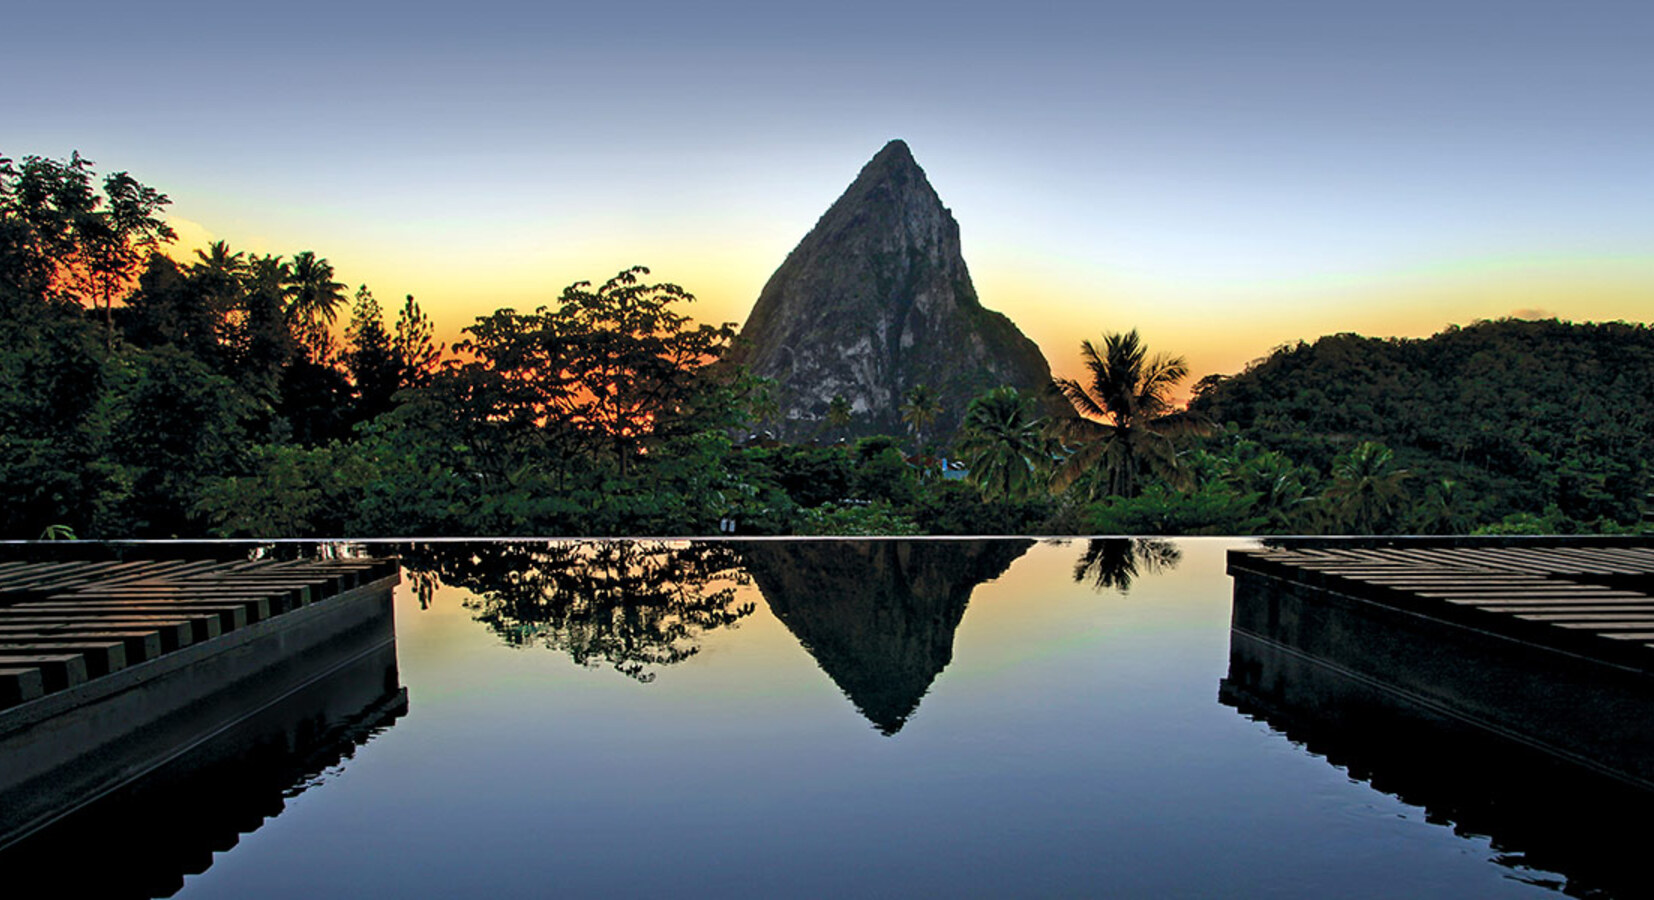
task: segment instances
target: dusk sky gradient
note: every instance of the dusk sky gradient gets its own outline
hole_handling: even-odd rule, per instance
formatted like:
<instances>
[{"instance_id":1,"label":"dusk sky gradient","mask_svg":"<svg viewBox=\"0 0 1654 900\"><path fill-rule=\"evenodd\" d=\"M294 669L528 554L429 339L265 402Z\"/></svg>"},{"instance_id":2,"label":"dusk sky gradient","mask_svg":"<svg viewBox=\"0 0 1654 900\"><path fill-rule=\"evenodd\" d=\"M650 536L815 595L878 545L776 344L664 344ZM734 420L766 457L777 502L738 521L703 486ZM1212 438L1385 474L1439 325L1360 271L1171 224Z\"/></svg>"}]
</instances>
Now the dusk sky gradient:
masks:
<instances>
[{"instance_id":1,"label":"dusk sky gradient","mask_svg":"<svg viewBox=\"0 0 1654 900\"><path fill-rule=\"evenodd\" d=\"M1083 3L610 3L580 7L467 4L26 4L7 12L7 50L0 60L0 154L66 157L73 150L167 192L184 246L225 238L236 249L325 255L351 287L366 282L387 306L413 292L448 339L480 313L550 303L565 284L640 264L696 293L699 319L743 321L768 276L886 140L903 137L960 223L964 252L984 305L1008 314L1062 371L1074 368L1078 339L1137 326L1153 348L1184 353L1198 374L1234 371L1279 343L1338 331L1418 336L1479 318L1542 314L1581 320L1654 320L1654 4L1573 2L1301 3L1228 1L1118 5Z\"/></svg>"}]
</instances>

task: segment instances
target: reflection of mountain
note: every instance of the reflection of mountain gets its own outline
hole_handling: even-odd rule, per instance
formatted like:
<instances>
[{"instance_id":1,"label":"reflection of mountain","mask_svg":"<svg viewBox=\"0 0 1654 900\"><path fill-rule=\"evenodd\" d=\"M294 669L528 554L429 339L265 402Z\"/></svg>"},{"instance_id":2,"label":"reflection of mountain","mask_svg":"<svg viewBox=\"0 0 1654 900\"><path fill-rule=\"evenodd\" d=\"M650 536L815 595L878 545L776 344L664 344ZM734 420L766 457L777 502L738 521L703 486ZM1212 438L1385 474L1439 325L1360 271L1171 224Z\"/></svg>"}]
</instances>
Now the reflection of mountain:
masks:
<instances>
[{"instance_id":1,"label":"reflection of mountain","mask_svg":"<svg viewBox=\"0 0 1654 900\"><path fill-rule=\"evenodd\" d=\"M408 711L407 691L399 685L394 642L369 651L127 787L85 807L0 853L0 869L9 888L32 884L64 897L167 897L182 889L184 876L202 873L214 863L213 854L225 851L285 809L286 800L328 777L327 773Z\"/></svg>"},{"instance_id":2,"label":"reflection of mountain","mask_svg":"<svg viewBox=\"0 0 1654 900\"><path fill-rule=\"evenodd\" d=\"M1493 696L1479 689L1479 679L1500 671L1500 659L1476 640L1453 641L1447 634L1408 631L1407 617L1378 615L1361 602L1308 590L1277 590L1237 577L1229 672L1219 685L1219 701L1269 725L1352 776L1425 810L1427 821L1451 825L1457 834L1489 836L1498 862L1516 869L1515 877L1560 888L1570 896L1642 896L1646 894L1645 838L1641 828L1621 824L1645 822L1654 811L1654 793L1630 774L1642 752L1626 750L1654 713L1654 701L1643 683L1640 715L1612 698L1624 688L1607 681L1594 696L1584 696L1574 714L1616 720L1622 740L1575 741L1566 754L1544 752L1527 734L1578 737L1584 731L1556 718L1545 707L1567 688L1564 684L1549 695L1522 686L1466 715L1470 703ZM1541 672L1563 682L1567 673ZM1542 872L1561 873L1566 884Z\"/></svg>"},{"instance_id":3,"label":"reflection of mountain","mask_svg":"<svg viewBox=\"0 0 1654 900\"><path fill-rule=\"evenodd\" d=\"M931 684L951 660L954 635L974 588L1003 574L1033 543L1025 540L976 541L846 541L760 542L741 547L743 561L770 607L852 702L883 733L890 736L901 729Z\"/></svg>"}]
</instances>

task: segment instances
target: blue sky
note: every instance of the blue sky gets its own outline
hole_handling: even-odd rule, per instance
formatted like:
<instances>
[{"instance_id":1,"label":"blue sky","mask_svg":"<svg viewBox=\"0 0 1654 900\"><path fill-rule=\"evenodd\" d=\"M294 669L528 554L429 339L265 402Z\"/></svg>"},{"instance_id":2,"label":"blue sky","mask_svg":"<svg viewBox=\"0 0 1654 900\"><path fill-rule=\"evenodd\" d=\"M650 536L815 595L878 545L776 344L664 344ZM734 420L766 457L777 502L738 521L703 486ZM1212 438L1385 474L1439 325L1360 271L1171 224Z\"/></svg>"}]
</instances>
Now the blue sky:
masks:
<instances>
[{"instance_id":1,"label":"blue sky","mask_svg":"<svg viewBox=\"0 0 1654 900\"><path fill-rule=\"evenodd\" d=\"M532 9L487 3L370 5L34 4L7 13L12 35L0 64L0 153L66 156L72 149L170 193L185 237L282 254L311 248L386 298L414 292L450 331L495 306L544 303L565 284L641 262L700 295L702 316L740 321L771 271L886 139L904 137L961 224L965 252L985 304L1010 314L1062 369L1080 336L1138 326L1153 346L1186 353L1197 372L1230 371L1280 342L1335 331L1423 335L1450 323L1527 311L1584 319L1654 319L1654 53L1654 5L1621 3L1395 3L921 4L630 3Z\"/></svg>"}]
</instances>

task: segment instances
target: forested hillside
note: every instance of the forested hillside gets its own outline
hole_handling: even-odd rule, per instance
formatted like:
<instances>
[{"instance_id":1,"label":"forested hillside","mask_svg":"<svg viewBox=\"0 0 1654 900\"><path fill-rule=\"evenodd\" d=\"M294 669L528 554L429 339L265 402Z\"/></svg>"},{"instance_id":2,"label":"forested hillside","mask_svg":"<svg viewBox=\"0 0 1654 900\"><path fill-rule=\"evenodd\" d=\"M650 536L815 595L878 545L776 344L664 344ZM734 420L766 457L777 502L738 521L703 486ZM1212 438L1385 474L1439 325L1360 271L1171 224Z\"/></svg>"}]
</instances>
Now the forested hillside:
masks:
<instances>
[{"instance_id":1,"label":"forested hillside","mask_svg":"<svg viewBox=\"0 0 1654 900\"><path fill-rule=\"evenodd\" d=\"M1654 329L1637 323L1574 324L1553 320L1500 320L1450 329L1426 339L1377 339L1342 333L1280 349L1235 377L1203 380L1191 408L1216 423L1232 423L1247 437L1300 463L1324 470L1336 454L1360 441L1383 442L1423 481L1453 480L1464 499L1467 514L1484 523L1517 514L1547 517L1557 528L1606 520L1627 525L1637 521L1649 487L1647 453L1654 440Z\"/></svg>"}]
</instances>

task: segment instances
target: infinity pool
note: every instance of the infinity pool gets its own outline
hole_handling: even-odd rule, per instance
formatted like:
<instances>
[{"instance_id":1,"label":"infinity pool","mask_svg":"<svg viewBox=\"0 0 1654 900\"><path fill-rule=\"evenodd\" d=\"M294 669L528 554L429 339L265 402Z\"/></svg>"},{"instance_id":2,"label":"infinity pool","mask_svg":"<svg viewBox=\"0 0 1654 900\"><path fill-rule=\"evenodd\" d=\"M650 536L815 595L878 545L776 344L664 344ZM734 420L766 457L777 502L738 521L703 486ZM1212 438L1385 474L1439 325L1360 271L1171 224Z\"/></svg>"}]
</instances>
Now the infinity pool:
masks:
<instances>
[{"instance_id":1,"label":"infinity pool","mask_svg":"<svg viewBox=\"0 0 1654 900\"><path fill-rule=\"evenodd\" d=\"M1506 797L1448 797L1419 760L1332 733L1307 734L1219 695L1231 663L1231 593L1224 552L1247 542L1196 539L1172 541L828 541L362 545L361 552L405 556L395 607L399 677L407 702L348 723L315 722L319 745L170 776L164 786L96 808L0 861L57 871L70 896L76 871L99 859L110 892L199 898L314 897L770 896L1487 897L1625 890L1635 836L1614 838L1586 793L1552 830L1521 813L1527 786L1513 782ZM1577 847L1594 826L1611 837Z\"/></svg>"}]
</instances>

